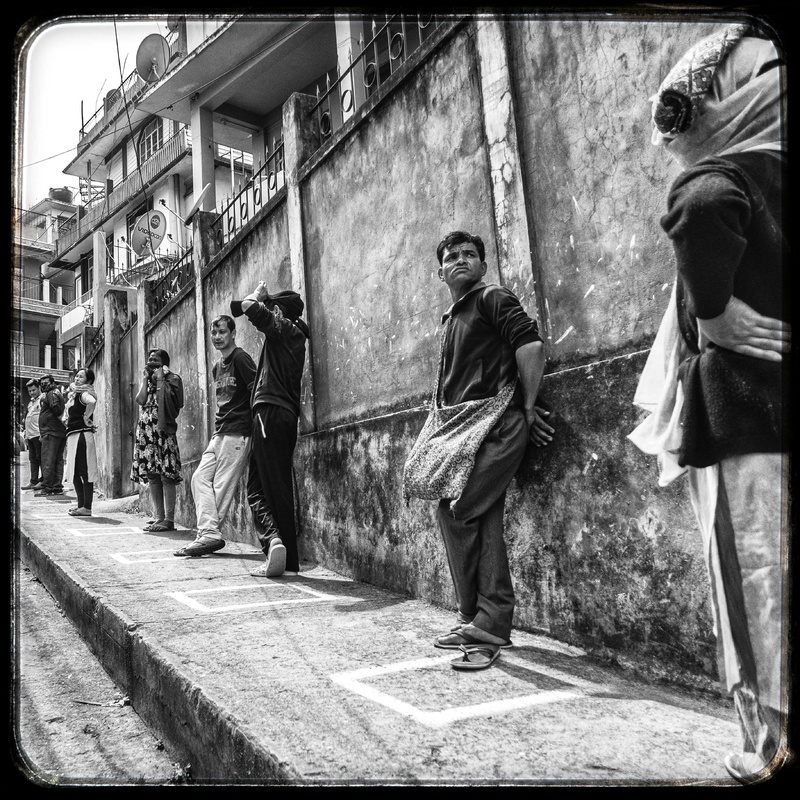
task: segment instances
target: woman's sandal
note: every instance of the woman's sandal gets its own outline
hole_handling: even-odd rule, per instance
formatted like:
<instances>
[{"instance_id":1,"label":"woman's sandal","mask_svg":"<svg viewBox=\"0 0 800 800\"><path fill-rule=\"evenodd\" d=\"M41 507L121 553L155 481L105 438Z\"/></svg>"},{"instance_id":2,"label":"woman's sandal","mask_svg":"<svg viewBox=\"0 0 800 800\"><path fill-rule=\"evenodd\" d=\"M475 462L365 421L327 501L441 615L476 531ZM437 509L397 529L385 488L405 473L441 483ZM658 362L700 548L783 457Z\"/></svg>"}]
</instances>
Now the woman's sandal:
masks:
<instances>
[{"instance_id":1,"label":"woman's sandal","mask_svg":"<svg viewBox=\"0 0 800 800\"><path fill-rule=\"evenodd\" d=\"M144 527L142 530L152 532L161 532L172 531L176 530L175 526L173 522L163 521L158 521L160 522L155 522L150 525Z\"/></svg>"},{"instance_id":2,"label":"woman's sandal","mask_svg":"<svg viewBox=\"0 0 800 800\"><path fill-rule=\"evenodd\" d=\"M495 645L484 644L482 645L459 646L463 654L460 659L455 659L450 662L453 668L459 670L468 670L472 671L486 669L499 657L500 651L499 646ZM474 656L479 656L479 660L470 660Z\"/></svg>"}]
</instances>

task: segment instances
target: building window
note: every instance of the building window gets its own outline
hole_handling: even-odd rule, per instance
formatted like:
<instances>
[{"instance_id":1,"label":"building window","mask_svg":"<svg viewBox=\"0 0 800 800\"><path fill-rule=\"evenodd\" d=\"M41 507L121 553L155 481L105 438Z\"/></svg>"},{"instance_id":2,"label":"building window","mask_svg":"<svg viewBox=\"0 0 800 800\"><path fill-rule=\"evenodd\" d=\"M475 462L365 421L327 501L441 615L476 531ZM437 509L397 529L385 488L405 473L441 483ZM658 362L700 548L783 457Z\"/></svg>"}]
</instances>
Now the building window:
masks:
<instances>
[{"instance_id":1,"label":"building window","mask_svg":"<svg viewBox=\"0 0 800 800\"><path fill-rule=\"evenodd\" d=\"M163 147L163 126L161 118L155 118L145 126L140 136L139 145L139 163L142 164L154 154Z\"/></svg>"}]
</instances>

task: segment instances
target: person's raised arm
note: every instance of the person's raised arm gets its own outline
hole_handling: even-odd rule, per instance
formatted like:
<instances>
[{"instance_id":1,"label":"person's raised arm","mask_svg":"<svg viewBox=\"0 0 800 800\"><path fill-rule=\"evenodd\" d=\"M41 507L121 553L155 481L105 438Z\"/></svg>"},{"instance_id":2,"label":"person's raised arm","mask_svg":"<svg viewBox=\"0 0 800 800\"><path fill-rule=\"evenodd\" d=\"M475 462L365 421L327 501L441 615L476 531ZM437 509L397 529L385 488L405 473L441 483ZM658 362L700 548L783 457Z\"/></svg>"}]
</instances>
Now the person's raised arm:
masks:
<instances>
[{"instance_id":1,"label":"person's raised arm","mask_svg":"<svg viewBox=\"0 0 800 800\"><path fill-rule=\"evenodd\" d=\"M92 395L87 392L83 392L81 399L86 407L86 411L84 415L84 423L88 426L93 426L93 415L96 404L96 400Z\"/></svg>"},{"instance_id":2,"label":"person's raised arm","mask_svg":"<svg viewBox=\"0 0 800 800\"><path fill-rule=\"evenodd\" d=\"M138 391L135 397L135 402L141 406L144 406L146 401L147 395L148 371L146 367L142 371L142 377Z\"/></svg>"}]
</instances>

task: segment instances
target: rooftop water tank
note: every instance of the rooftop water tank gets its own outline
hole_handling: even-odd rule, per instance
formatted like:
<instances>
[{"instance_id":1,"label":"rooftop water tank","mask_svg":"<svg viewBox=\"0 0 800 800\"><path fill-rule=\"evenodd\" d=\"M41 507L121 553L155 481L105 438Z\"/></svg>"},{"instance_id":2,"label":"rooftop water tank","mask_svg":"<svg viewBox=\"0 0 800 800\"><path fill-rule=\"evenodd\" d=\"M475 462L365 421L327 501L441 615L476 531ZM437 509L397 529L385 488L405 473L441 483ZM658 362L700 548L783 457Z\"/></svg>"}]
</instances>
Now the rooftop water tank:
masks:
<instances>
[{"instance_id":1,"label":"rooftop water tank","mask_svg":"<svg viewBox=\"0 0 800 800\"><path fill-rule=\"evenodd\" d=\"M63 187L59 188L49 188L49 199L66 203L72 203L74 195L73 191L67 187Z\"/></svg>"}]
</instances>

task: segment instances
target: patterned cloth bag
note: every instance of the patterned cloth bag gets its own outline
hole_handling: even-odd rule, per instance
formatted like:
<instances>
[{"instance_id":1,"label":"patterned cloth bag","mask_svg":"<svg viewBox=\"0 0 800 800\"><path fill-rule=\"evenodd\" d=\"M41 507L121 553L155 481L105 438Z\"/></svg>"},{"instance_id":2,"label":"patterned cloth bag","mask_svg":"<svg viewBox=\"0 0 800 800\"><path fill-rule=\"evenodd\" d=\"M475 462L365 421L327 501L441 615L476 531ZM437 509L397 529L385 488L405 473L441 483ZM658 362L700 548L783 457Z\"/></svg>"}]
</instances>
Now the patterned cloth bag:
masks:
<instances>
[{"instance_id":1,"label":"patterned cloth bag","mask_svg":"<svg viewBox=\"0 0 800 800\"><path fill-rule=\"evenodd\" d=\"M411 496L423 499L452 498L451 508L454 508L472 471L477 452L486 437L508 407L517 385L517 378L493 397L465 402L451 406L442 406L439 402L439 388L443 366L444 344L447 332L445 327L441 340L438 372L428 417L405 463L403 477L404 494L407 504Z\"/></svg>"}]
</instances>

